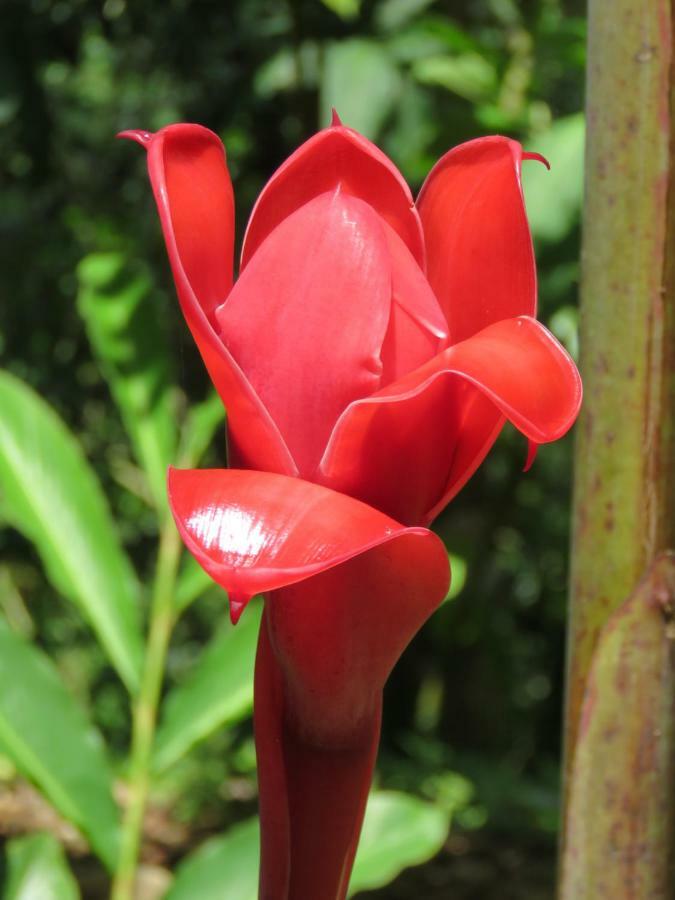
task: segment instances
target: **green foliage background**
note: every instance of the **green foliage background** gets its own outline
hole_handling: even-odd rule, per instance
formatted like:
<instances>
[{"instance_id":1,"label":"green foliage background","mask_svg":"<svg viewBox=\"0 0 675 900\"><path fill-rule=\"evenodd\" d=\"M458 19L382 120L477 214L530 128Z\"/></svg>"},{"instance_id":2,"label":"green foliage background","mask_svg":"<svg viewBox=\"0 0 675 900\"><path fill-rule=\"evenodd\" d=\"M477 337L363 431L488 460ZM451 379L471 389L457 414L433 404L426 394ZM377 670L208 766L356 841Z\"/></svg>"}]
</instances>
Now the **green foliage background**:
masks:
<instances>
[{"instance_id":1,"label":"green foliage background","mask_svg":"<svg viewBox=\"0 0 675 900\"><path fill-rule=\"evenodd\" d=\"M582 193L584 24L581 0L286 0L166 0L3 0L0 55L0 272L0 367L32 386L75 432L107 495L124 545L143 580L154 564L159 486L142 474L176 452L178 437L166 422L200 400L207 462L223 462L222 429L210 403L206 377L178 312L141 151L112 137L125 128L155 129L176 120L201 122L219 133L227 148L234 183L240 236L257 193L274 169L302 140L327 123L333 105L344 121L372 138L393 158L416 190L439 155L461 140L492 132L506 133L550 157L552 172L528 162L525 192L538 247L541 319L575 352L580 202ZM526 859L532 845L551 859L556 827L571 454L571 438L542 449L533 470L524 477L525 442L506 431L482 469L436 524L455 560L457 591L415 640L393 675L387 691L379 780L383 786L418 793L455 815L455 827L470 843L511 841ZM96 612L64 603L24 530L0 529L0 607L11 630L46 650L62 680L103 734L120 774L130 729L128 699L107 655L92 638ZM172 864L201 839L250 814L256 806L250 724L247 719L227 728L196 724L195 749L171 749L175 735L160 732L159 753L183 755L176 765L159 766L153 802L172 821L152 843L150 855L160 866ZM168 660L167 689L188 681L204 646L222 625L223 597L186 573L181 589L195 602L178 623ZM149 437L139 425L149 404L164 424ZM35 845L44 858L58 858L59 847ZM16 780L10 764L1 773L9 792ZM173 714L181 731L181 700L173 698ZM146 345L129 343L128 334L146 333ZM0 829L7 838L11 832L0 810ZM23 861L31 845L11 851Z\"/></svg>"}]
</instances>

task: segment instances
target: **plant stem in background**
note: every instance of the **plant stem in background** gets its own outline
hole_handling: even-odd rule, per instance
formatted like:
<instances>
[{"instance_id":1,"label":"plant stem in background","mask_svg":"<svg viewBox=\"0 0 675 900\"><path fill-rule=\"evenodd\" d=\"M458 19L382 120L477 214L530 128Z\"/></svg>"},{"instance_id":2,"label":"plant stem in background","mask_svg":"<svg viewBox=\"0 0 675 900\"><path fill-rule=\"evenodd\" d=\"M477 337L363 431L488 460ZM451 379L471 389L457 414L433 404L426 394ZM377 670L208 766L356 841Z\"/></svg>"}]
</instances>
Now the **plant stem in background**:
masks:
<instances>
[{"instance_id":1,"label":"plant stem in background","mask_svg":"<svg viewBox=\"0 0 675 900\"><path fill-rule=\"evenodd\" d=\"M140 690L135 702L133 714L133 729L127 806L122 831L120 854L111 896L112 900L131 900L142 833L143 822L149 787L149 773L158 709L168 647L175 618L174 607L174 589L182 545L172 518L167 516L161 531L151 610L144 668Z\"/></svg>"},{"instance_id":2,"label":"plant stem in background","mask_svg":"<svg viewBox=\"0 0 675 900\"><path fill-rule=\"evenodd\" d=\"M581 329L582 365L586 398L577 436L566 721L566 801L561 897L570 900L646 898L664 900L673 896L673 836L675 727L673 637L675 518L675 171L672 52L673 9L667 0L591 0L589 10L588 117Z\"/></svg>"}]
</instances>

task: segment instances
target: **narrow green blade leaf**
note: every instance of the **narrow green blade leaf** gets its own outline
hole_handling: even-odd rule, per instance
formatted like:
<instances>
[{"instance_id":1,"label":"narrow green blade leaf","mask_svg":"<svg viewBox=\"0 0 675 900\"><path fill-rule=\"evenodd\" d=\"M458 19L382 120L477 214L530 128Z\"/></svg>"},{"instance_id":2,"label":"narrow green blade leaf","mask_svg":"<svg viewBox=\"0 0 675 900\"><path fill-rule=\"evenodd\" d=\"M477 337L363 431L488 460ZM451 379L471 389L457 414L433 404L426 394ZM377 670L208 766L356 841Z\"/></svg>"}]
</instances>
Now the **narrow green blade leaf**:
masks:
<instances>
[{"instance_id":1,"label":"narrow green blade leaf","mask_svg":"<svg viewBox=\"0 0 675 900\"><path fill-rule=\"evenodd\" d=\"M223 603L226 603L226 593L220 588L191 555L186 553L183 558L183 562L177 580L174 598L176 612L181 613L208 590L215 589L220 590L223 595Z\"/></svg>"},{"instance_id":2,"label":"narrow green blade leaf","mask_svg":"<svg viewBox=\"0 0 675 900\"><path fill-rule=\"evenodd\" d=\"M156 770L166 769L178 760L194 745L219 729L236 723L250 714L253 702L253 669L262 605L250 604L236 628L227 623L219 632L204 651L191 676L168 695L155 745L154 763Z\"/></svg>"},{"instance_id":3,"label":"narrow green blade leaf","mask_svg":"<svg viewBox=\"0 0 675 900\"><path fill-rule=\"evenodd\" d=\"M169 358L165 338L160 327L161 320L152 305L152 281L144 269L130 265L121 253L95 253L84 258L78 268L79 289L78 308L84 320L92 347L104 373L132 443L137 460L146 474L157 509L163 509L166 504L166 468L175 457L176 441L175 390L171 386Z\"/></svg>"},{"instance_id":4,"label":"narrow green blade leaf","mask_svg":"<svg viewBox=\"0 0 675 900\"><path fill-rule=\"evenodd\" d=\"M329 124L332 106L336 109L345 125L354 128L372 140L376 138L396 103L401 87L401 80L398 68L393 58L384 46L374 41L356 38L331 44L326 47L324 70L321 84L320 121L324 124Z\"/></svg>"},{"instance_id":5,"label":"narrow green blade leaf","mask_svg":"<svg viewBox=\"0 0 675 900\"><path fill-rule=\"evenodd\" d=\"M350 896L358 891L385 885L405 867L423 862L437 853L446 839L449 823L448 815L436 807L405 794L394 792L375 792L370 795L360 842L349 891ZM202 900L256 900L258 884L259 846L258 819L252 819L205 843L179 866L176 879L165 900L191 900L198 897Z\"/></svg>"},{"instance_id":6,"label":"narrow green blade leaf","mask_svg":"<svg viewBox=\"0 0 675 900\"><path fill-rule=\"evenodd\" d=\"M184 861L178 867L175 880L164 900L258 900L259 837L257 817L233 827L223 836L208 840Z\"/></svg>"},{"instance_id":7,"label":"narrow green blade leaf","mask_svg":"<svg viewBox=\"0 0 675 900\"><path fill-rule=\"evenodd\" d=\"M8 373L0 372L0 510L6 520L34 542L53 585L77 606L91 625L112 662L131 691L135 690L138 683L142 651L137 601L139 591L132 568L121 547L100 485L73 436L49 406L30 388Z\"/></svg>"},{"instance_id":8,"label":"narrow green blade leaf","mask_svg":"<svg viewBox=\"0 0 675 900\"><path fill-rule=\"evenodd\" d=\"M217 393L213 390L205 400L191 408L186 422L182 430L182 438L179 456L181 465L193 467L197 466L212 440L216 432L225 421L225 409L221 400ZM223 437L222 444L222 452L223 458L225 453L225 441ZM165 492L165 483L162 488Z\"/></svg>"},{"instance_id":9,"label":"narrow green blade leaf","mask_svg":"<svg viewBox=\"0 0 675 900\"><path fill-rule=\"evenodd\" d=\"M61 846L51 834L36 834L10 841L7 846L7 873L2 890L2 900L79 900L80 894L77 883L70 870Z\"/></svg>"},{"instance_id":10,"label":"narrow green blade leaf","mask_svg":"<svg viewBox=\"0 0 675 900\"><path fill-rule=\"evenodd\" d=\"M94 850L109 867L113 865L116 854L118 827L118 812L112 796L112 777L100 737L88 721L83 711L66 690L51 662L43 653L20 638L0 618L0 743L20 772L36 784L63 816L77 826L89 839Z\"/></svg>"},{"instance_id":11,"label":"narrow green blade leaf","mask_svg":"<svg viewBox=\"0 0 675 900\"><path fill-rule=\"evenodd\" d=\"M370 795L349 889L350 896L359 891L381 887L388 883L407 867L422 863L434 856L441 848L448 834L449 820L447 813L440 808L403 793L381 790Z\"/></svg>"},{"instance_id":12,"label":"narrow green blade leaf","mask_svg":"<svg viewBox=\"0 0 675 900\"><path fill-rule=\"evenodd\" d=\"M543 166L535 162L525 162L523 169L523 183L528 217L535 237L550 243L560 242L580 220L583 191L585 124L584 115L580 113L556 120L548 130L531 138L526 144L526 149L541 153L547 158L551 166L550 172Z\"/></svg>"}]
</instances>

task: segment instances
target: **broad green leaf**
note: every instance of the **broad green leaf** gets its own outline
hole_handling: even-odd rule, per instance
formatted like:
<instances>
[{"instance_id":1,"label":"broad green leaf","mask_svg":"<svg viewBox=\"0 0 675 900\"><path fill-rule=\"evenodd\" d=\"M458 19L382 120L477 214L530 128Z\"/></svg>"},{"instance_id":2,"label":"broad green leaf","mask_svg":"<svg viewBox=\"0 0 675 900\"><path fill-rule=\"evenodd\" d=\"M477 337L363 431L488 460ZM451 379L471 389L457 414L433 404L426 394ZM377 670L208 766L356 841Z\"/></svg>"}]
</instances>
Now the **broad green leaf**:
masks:
<instances>
[{"instance_id":1,"label":"broad green leaf","mask_svg":"<svg viewBox=\"0 0 675 900\"><path fill-rule=\"evenodd\" d=\"M7 870L2 889L2 900L78 900L80 894L78 885L70 870L61 846L53 836L45 833L15 839L9 842L6 848Z\"/></svg>"},{"instance_id":2,"label":"broad green leaf","mask_svg":"<svg viewBox=\"0 0 675 900\"><path fill-rule=\"evenodd\" d=\"M178 866L175 879L164 900L251 900L258 900L259 839L257 819L251 819L228 830L226 834L207 841Z\"/></svg>"},{"instance_id":3,"label":"broad green leaf","mask_svg":"<svg viewBox=\"0 0 675 900\"><path fill-rule=\"evenodd\" d=\"M584 116L580 113L556 120L548 130L532 137L526 143L526 149L541 153L547 158L551 166L550 172L542 165L534 161L526 162L523 168L523 183L528 216L534 236L543 241L554 243L561 241L579 221L583 197L583 171L585 132Z\"/></svg>"},{"instance_id":4,"label":"broad green leaf","mask_svg":"<svg viewBox=\"0 0 675 900\"><path fill-rule=\"evenodd\" d=\"M329 122L332 106L336 109L345 125L354 128L371 139L375 139L390 114L399 95L401 82L399 71L392 57L384 46L374 41L357 38L330 44L326 47L320 97L320 121Z\"/></svg>"},{"instance_id":5,"label":"broad green leaf","mask_svg":"<svg viewBox=\"0 0 675 900\"><path fill-rule=\"evenodd\" d=\"M393 880L404 868L422 863L434 856L442 847L447 837L449 826L449 816L440 808L403 793L381 790L370 795L349 889L350 896L359 891L381 887Z\"/></svg>"},{"instance_id":6,"label":"broad green leaf","mask_svg":"<svg viewBox=\"0 0 675 900\"><path fill-rule=\"evenodd\" d=\"M74 602L91 625L113 664L130 690L134 691L138 685L142 648L138 617L138 587L132 567L122 549L101 487L75 439L55 413L32 389L10 374L0 372L0 510L6 520L34 543L43 561L48 576L57 589Z\"/></svg>"},{"instance_id":7,"label":"broad green leaf","mask_svg":"<svg viewBox=\"0 0 675 900\"><path fill-rule=\"evenodd\" d=\"M345 20L353 20L359 15L361 4L361 0L320 0L326 7L335 13L341 18Z\"/></svg>"},{"instance_id":8,"label":"broad green leaf","mask_svg":"<svg viewBox=\"0 0 675 900\"><path fill-rule=\"evenodd\" d=\"M144 269L130 265L121 253L93 253L83 259L78 268L79 291L78 308L85 322L90 342L107 381L131 440L137 460L146 474L157 509L164 509L166 502L166 468L175 457L176 439L175 391L170 384L170 369L166 343L152 299L152 281Z\"/></svg>"},{"instance_id":9,"label":"broad green leaf","mask_svg":"<svg viewBox=\"0 0 675 900\"><path fill-rule=\"evenodd\" d=\"M456 55L435 56L418 60L413 67L413 75L420 83L440 86L468 100L475 102L489 98L497 87L497 73L491 62L478 53L463 53Z\"/></svg>"},{"instance_id":10,"label":"broad green leaf","mask_svg":"<svg viewBox=\"0 0 675 900\"><path fill-rule=\"evenodd\" d=\"M253 703L253 669L262 605L251 603L236 627L226 624L208 645L190 676L167 696L163 709L163 714L155 745L154 763L156 771L166 769L184 755L194 745L219 729L235 724L250 714Z\"/></svg>"},{"instance_id":11,"label":"broad green leaf","mask_svg":"<svg viewBox=\"0 0 675 900\"><path fill-rule=\"evenodd\" d=\"M349 890L349 897L359 891L385 885L406 867L426 861L439 851L448 835L449 818L443 811L414 797L399 792L374 792L370 796ZM252 819L205 843L179 866L176 879L165 900L247 900L257 899L259 852L258 820Z\"/></svg>"},{"instance_id":12,"label":"broad green leaf","mask_svg":"<svg viewBox=\"0 0 675 900\"><path fill-rule=\"evenodd\" d=\"M112 794L112 777L100 737L62 683L51 661L39 650L19 637L0 618L0 742L20 773L35 783L62 815L78 827L88 838L94 850L109 867L113 865L116 854L118 831L118 813Z\"/></svg>"}]
</instances>

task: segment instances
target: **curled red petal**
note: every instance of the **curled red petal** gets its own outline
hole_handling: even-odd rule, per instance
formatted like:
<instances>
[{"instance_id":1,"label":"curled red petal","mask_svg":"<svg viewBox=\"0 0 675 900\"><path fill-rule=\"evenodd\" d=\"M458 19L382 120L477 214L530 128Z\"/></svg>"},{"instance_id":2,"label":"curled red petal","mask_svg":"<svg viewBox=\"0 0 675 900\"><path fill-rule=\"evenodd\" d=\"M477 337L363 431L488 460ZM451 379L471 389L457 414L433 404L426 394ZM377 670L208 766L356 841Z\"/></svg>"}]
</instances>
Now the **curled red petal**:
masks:
<instances>
[{"instance_id":1,"label":"curled red petal","mask_svg":"<svg viewBox=\"0 0 675 900\"><path fill-rule=\"evenodd\" d=\"M225 299L232 286L234 219L232 190L223 145L214 133L198 125L178 124L169 126L152 135L146 132L124 132L120 135L136 140L148 149L148 168L181 308L213 382L228 410L228 437L233 453L251 464L272 470L296 474L294 463L271 417L214 330L214 309Z\"/></svg>"},{"instance_id":2,"label":"curled red petal","mask_svg":"<svg viewBox=\"0 0 675 900\"><path fill-rule=\"evenodd\" d=\"M495 323L466 341L448 348L424 366L369 398L352 404L338 420L319 468L322 482L366 501L404 522L430 521L477 469L506 417L533 442L544 443L559 439L575 421L583 392L577 368L565 350L545 328L533 318L523 316Z\"/></svg>"},{"instance_id":3,"label":"curled red petal","mask_svg":"<svg viewBox=\"0 0 675 900\"><path fill-rule=\"evenodd\" d=\"M259 770L262 852L260 897L269 900L340 900L345 896L376 754L383 683L405 646L446 594L449 580L447 553L440 539L424 528L406 528L369 506L315 484L274 474L235 470L169 471L169 502L186 545L216 581L239 598L268 590L256 668L255 728Z\"/></svg>"},{"instance_id":4,"label":"curled red petal","mask_svg":"<svg viewBox=\"0 0 675 900\"><path fill-rule=\"evenodd\" d=\"M520 178L522 151L520 144L507 138L497 136L477 139L463 144L448 152L434 167L423 185L417 203L425 234L428 279L447 317L452 343L462 341L496 321L520 315L534 315L536 308L536 271L531 237L525 211Z\"/></svg>"},{"instance_id":5,"label":"curled red petal","mask_svg":"<svg viewBox=\"0 0 675 900\"><path fill-rule=\"evenodd\" d=\"M365 202L341 192L321 194L289 215L265 240L247 268L242 273L225 304L217 312L222 338L276 423L302 475L311 478L337 418L349 403L380 388L382 369L380 355L390 313L391 293L391 266L386 238L379 218Z\"/></svg>"},{"instance_id":6,"label":"curled red petal","mask_svg":"<svg viewBox=\"0 0 675 900\"><path fill-rule=\"evenodd\" d=\"M171 468L168 479L169 503L183 540L200 565L226 590L236 596L239 603L255 594L278 589L313 576L377 546L405 538L423 542L436 539L429 531L417 528L408 529L364 503L313 483L272 473L229 469L182 470Z\"/></svg>"},{"instance_id":7,"label":"curled red petal","mask_svg":"<svg viewBox=\"0 0 675 900\"><path fill-rule=\"evenodd\" d=\"M338 189L359 198L373 207L382 218L398 233L422 268L425 264L424 241L420 221L408 186L392 162L373 144L360 134L340 124L338 120L312 137L284 162L268 182L256 202L245 234L241 263L243 269L266 237L291 213L319 194Z\"/></svg>"},{"instance_id":8,"label":"curled red petal","mask_svg":"<svg viewBox=\"0 0 675 900\"><path fill-rule=\"evenodd\" d=\"M391 312L381 355L383 367L382 385L391 383L421 365L447 346L448 335L445 317L422 271L404 243L391 227L383 223L388 244L391 263Z\"/></svg>"}]
</instances>

